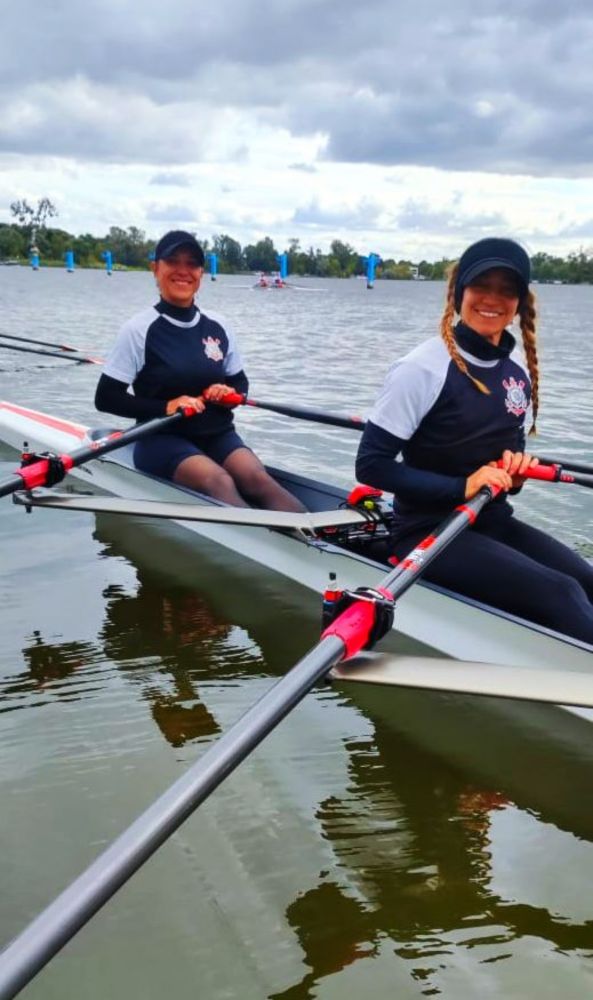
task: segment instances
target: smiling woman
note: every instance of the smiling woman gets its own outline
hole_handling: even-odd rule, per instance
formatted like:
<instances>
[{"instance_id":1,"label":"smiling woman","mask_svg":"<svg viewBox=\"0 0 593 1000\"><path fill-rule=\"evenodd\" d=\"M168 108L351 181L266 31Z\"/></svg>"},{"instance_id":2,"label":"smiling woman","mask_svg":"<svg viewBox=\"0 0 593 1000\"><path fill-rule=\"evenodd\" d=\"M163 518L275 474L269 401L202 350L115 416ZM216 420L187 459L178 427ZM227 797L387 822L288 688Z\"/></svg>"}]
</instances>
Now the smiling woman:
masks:
<instances>
[{"instance_id":1,"label":"smiling woman","mask_svg":"<svg viewBox=\"0 0 593 1000\"><path fill-rule=\"evenodd\" d=\"M235 506L255 505L266 509L300 511L303 506L268 474L263 465L235 431L231 409L217 405L229 393L247 393L248 384L234 336L221 316L203 313L194 302L204 271L204 252L192 234L182 231L170 231L157 244L152 268L161 295L158 304L136 315L123 326L106 363L96 391L95 403L99 410L141 421L172 413L181 407L194 408L195 415L184 420L175 433L154 435L136 444L134 456L136 466L144 471L184 485Z\"/></svg>"},{"instance_id":2,"label":"smiling woman","mask_svg":"<svg viewBox=\"0 0 593 1000\"><path fill-rule=\"evenodd\" d=\"M539 367L537 354L535 298L529 288L530 262L524 248L509 239L487 238L467 248L450 274L440 336L431 338L394 364L367 422L357 458L357 475L362 482L394 493L396 518L393 539L395 560L410 551L452 509L490 485L503 490L482 512L471 529L455 540L425 573L425 579L477 600L593 644L593 568L568 547L515 518L507 496L523 487L525 472L538 461L525 452L525 420L530 411L534 432L538 405ZM525 357L520 354L509 326L518 318Z\"/></svg>"}]
</instances>

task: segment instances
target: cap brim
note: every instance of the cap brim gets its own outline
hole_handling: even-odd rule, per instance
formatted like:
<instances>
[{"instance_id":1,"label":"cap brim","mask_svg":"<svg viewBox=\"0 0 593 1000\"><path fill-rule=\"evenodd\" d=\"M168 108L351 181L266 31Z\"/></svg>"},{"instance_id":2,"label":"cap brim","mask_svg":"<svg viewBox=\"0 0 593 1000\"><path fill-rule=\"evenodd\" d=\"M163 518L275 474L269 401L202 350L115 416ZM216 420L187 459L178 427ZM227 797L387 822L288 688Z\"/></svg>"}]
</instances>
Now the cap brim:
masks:
<instances>
[{"instance_id":1,"label":"cap brim","mask_svg":"<svg viewBox=\"0 0 593 1000\"><path fill-rule=\"evenodd\" d=\"M516 274L519 279L522 288L525 292L528 287L528 282L519 268L515 265L507 260L498 258L489 258L476 263L460 276L460 282L464 288L469 284L477 277L485 272L494 268L501 268L509 270Z\"/></svg>"},{"instance_id":2,"label":"cap brim","mask_svg":"<svg viewBox=\"0 0 593 1000\"><path fill-rule=\"evenodd\" d=\"M203 264L203 256L196 248L195 244L189 241L182 240L168 247L165 252L160 253L156 259L166 259L172 255L178 250L184 247L191 249L197 259L199 259Z\"/></svg>"}]
</instances>

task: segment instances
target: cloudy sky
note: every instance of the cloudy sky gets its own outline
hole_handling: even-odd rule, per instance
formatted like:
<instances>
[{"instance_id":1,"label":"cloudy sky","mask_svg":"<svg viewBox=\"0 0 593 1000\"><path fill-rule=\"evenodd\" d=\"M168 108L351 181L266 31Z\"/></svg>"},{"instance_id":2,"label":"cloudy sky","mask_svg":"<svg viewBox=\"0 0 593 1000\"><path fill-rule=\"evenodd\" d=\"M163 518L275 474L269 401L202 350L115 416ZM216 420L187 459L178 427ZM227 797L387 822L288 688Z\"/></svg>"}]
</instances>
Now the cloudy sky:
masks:
<instances>
[{"instance_id":1,"label":"cloudy sky","mask_svg":"<svg viewBox=\"0 0 593 1000\"><path fill-rule=\"evenodd\" d=\"M210 5L185 0L24 0L3 6L0 45L0 221L9 221L11 200L49 196L60 210L56 223L73 232L105 233L111 225L140 227L151 237L178 225L206 237L226 232L244 244L269 234L281 250L291 237L324 250L336 236L363 251L416 260L457 255L467 242L488 234L515 235L530 249L562 253L593 246L593 6L589 0L450 0L416 0L405 4L387 0L225 0Z\"/></svg>"}]
</instances>

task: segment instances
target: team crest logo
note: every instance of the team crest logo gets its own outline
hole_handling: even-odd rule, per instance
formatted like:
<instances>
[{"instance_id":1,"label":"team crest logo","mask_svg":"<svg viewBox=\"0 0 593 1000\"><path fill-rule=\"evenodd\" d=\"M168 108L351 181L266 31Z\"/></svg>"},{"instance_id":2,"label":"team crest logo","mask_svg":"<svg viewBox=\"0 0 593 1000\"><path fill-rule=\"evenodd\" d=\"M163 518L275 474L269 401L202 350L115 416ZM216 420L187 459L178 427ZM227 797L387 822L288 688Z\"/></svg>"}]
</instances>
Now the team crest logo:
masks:
<instances>
[{"instance_id":1,"label":"team crest logo","mask_svg":"<svg viewBox=\"0 0 593 1000\"><path fill-rule=\"evenodd\" d=\"M524 414L528 407L528 400L525 391L525 381L522 380L516 381L512 375L508 380L503 380L503 386L507 391L505 402L507 412L519 417Z\"/></svg>"},{"instance_id":2,"label":"team crest logo","mask_svg":"<svg viewBox=\"0 0 593 1000\"><path fill-rule=\"evenodd\" d=\"M224 356L220 346L220 340L209 336L206 339L202 338L202 342L204 345L205 354L208 359L214 361L222 361Z\"/></svg>"}]
</instances>

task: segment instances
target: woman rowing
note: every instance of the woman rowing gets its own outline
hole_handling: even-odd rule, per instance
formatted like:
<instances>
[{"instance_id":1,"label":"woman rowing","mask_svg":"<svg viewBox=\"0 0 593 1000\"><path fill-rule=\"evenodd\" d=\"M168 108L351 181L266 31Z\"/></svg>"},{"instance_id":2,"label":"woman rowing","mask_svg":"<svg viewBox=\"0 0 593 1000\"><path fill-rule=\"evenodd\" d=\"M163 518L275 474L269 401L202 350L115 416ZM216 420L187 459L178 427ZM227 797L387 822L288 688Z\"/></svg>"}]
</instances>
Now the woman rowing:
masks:
<instances>
[{"instance_id":1,"label":"woman rowing","mask_svg":"<svg viewBox=\"0 0 593 1000\"><path fill-rule=\"evenodd\" d=\"M204 252L191 233L171 230L157 244L152 268L160 293L160 302L129 319L120 331L97 386L95 405L99 410L142 421L174 412L181 407L193 407L195 415L184 420L173 433L162 433L137 441L134 452L135 465L141 470L175 482L235 506L255 506L275 510L302 511L302 504L269 475L262 464L235 431L232 412L220 404L229 392L247 393L248 383L233 334L221 318L201 311L194 302L204 272Z\"/></svg>"},{"instance_id":2,"label":"woman rowing","mask_svg":"<svg viewBox=\"0 0 593 1000\"><path fill-rule=\"evenodd\" d=\"M504 491L483 510L473 528L454 541L425 573L426 580L593 645L593 567L563 544L515 518L507 494L517 492L524 482L523 473L537 461L525 452L525 419L529 409L534 432L538 406L539 365L537 356L535 299L529 288L531 262L522 247L509 239L487 238L467 248L450 274L440 336L429 339L393 365L367 423L357 456L356 471L360 481L395 494L394 556L401 559L453 508L489 484ZM507 328L518 315L526 363L517 351L513 335Z\"/></svg>"}]
</instances>

